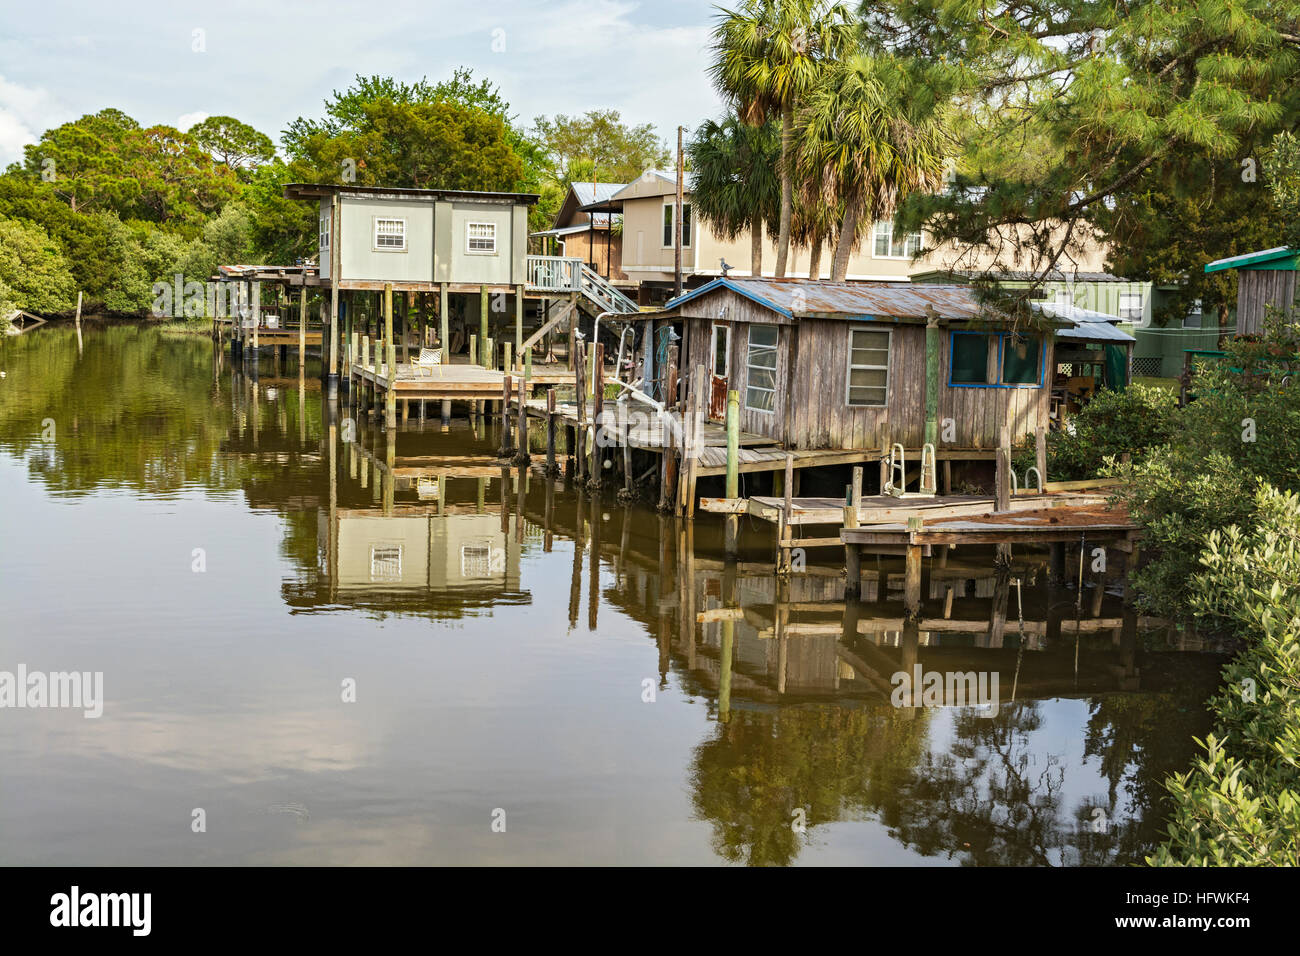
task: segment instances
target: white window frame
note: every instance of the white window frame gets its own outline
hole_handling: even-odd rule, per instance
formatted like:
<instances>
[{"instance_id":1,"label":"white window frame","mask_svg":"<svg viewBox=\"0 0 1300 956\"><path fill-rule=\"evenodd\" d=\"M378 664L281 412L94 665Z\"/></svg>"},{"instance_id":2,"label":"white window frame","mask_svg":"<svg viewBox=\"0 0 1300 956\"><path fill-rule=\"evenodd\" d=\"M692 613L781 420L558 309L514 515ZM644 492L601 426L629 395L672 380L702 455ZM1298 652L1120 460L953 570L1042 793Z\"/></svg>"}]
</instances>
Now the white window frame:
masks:
<instances>
[{"instance_id":1,"label":"white window frame","mask_svg":"<svg viewBox=\"0 0 1300 956\"><path fill-rule=\"evenodd\" d=\"M466 221L465 240L465 251L467 255L494 256L498 255L498 223L489 221L471 221ZM475 249L472 245L473 240L483 240L490 239L491 243L491 249ZM474 227L486 227L492 232L489 237L472 235Z\"/></svg>"},{"instance_id":2,"label":"white window frame","mask_svg":"<svg viewBox=\"0 0 1300 956\"><path fill-rule=\"evenodd\" d=\"M750 324L747 335L746 371L745 410L766 414L775 414L775 396L779 383L775 380L779 361L780 331L776 325ZM778 358L770 370L773 376L773 388L769 389L761 386L754 385L752 381L752 371L756 368L767 372L767 366L754 366L751 360L755 350L753 335L757 329L771 329L777 333L776 342L771 346L759 344L758 349L762 352L770 352ZM749 404L749 389L772 394L772 408L760 408Z\"/></svg>"},{"instance_id":3,"label":"white window frame","mask_svg":"<svg viewBox=\"0 0 1300 956\"><path fill-rule=\"evenodd\" d=\"M1121 319L1132 322L1139 322L1143 319L1145 312L1145 298L1141 291L1120 291L1118 298L1117 312ZM1136 315L1125 315L1125 298L1137 298Z\"/></svg>"},{"instance_id":4,"label":"white window frame","mask_svg":"<svg viewBox=\"0 0 1300 956\"><path fill-rule=\"evenodd\" d=\"M846 381L844 397L846 406L852 408L879 408L888 406L891 382L890 361L892 357L892 330L865 325L853 325L848 328L846 348ZM854 369L875 371L881 369L885 370L884 399L878 403L855 403L851 401L852 373ZM853 336L854 332L872 332L886 335L886 357L884 366L872 365L854 365L853 360ZM880 386L868 386L874 388Z\"/></svg>"},{"instance_id":5,"label":"white window frame","mask_svg":"<svg viewBox=\"0 0 1300 956\"><path fill-rule=\"evenodd\" d=\"M399 544L372 544L370 551L370 580L388 582L398 581L402 580L403 558L403 546Z\"/></svg>"},{"instance_id":6,"label":"white window frame","mask_svg":"<svg viewBox=\"0 0 1300 956\"><path fill-rule=\"evenodd\" d=\"M899 260L911 261L912 255L907 252L908 244L915 237L918 253L924 250L924 239L922 233L918 232L909 233L905 238L901 247L903 251L902 255L888 254L878 254L877 249L877 241L883 232L886 238L886 248L891 250L894 248L892 220L878 220L873 224L871 251L872 258L876 259Z\"/></svg>"},{"instance_id":7,"label":"white window frame","mask_svg":"<svg viewBox=\"0 0 1300 956\"><path fill-rule=\"evenodd\" d=\"M407 234L407 221L404 217L374 216L372 220L372 251L379 252L406 253L408 249ZM401 247L392 245L380 245L380 223L401 223Z\"/></svg>"},{"instance_id":8,"label":"white window frame","mask_svg":"<svg viewBox=\"0 0 1300 956\"><path fill-rule=\"evenodd\" d=\"M732 336L732 329L730 324L722 323L715 323L711 326L710 351L710 358L709 369L711 378L724 378L730 386L731 379L731 371L730 367ZM724 357L724 370L722 375L718 375L716 371L717 358L718 330L722 330L726 335Z\"/></svg>"},{"instance_id":9,"label":"white window frame","mask_svg":"<svg viewBox=\"0 0 1300 956\"><path fill-rule=\"evenodd\" d=\"M330 248L331 214L328 212L320 218L320 224L318 240L318 248L321 253L328 253Z\"/></svg>"},{"instance_id":10,"label":"white window frame","mask_svg":"<svg viewBox=\"0 0 1300 956\"><path fill-rule=\"evenodd\" d=\"M692 248L694 219L692 201L683 199L683 238L682 245L683 249ZM675 197L672 201L668 201L663 204L663 208L668 211L666 223L661 217L661 238L663 228L668 228L670 240L660 247L664 249L674 249L674 243L671 238L675 236L675 226L676 202Z\"/></svg>"}]
</instances>

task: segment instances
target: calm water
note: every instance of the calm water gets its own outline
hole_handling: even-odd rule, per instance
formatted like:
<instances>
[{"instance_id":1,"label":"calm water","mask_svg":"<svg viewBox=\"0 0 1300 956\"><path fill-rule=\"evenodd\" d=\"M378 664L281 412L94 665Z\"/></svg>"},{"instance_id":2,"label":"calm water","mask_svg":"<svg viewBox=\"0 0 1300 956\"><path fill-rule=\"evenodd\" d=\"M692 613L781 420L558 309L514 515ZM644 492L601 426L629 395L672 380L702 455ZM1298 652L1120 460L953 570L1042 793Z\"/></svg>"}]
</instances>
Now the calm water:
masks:
<instances>
[{"instance_id":1,"label":"calm water","mask_svg":"<svg viewBox=\"0 0 1300 956\"><path fill-rule=\"evenodd\" d=\"M365 425L348 436L345 409L330 430L316 379L264 357L256 384L217 359L208 340L124 327L87 331L80 355L72 330L46 329L0 343L0 671L103 671L104 716L86 720L80 710L0 708L0 864L816 863L956 865L1126 863L1140 859L1162 832L1162 777L1187 765L1222 658L1161 634L1087 633L1077 653L1072 633L1050 642L1041 632L1047 596L1037 554L1015 556L1029 635L1020 639L1016 591L978 548L930 562L926 617L940 617L946 586L957 588L952 619L972 621L967 631L901 631L901 563L892 556L867 567L856 635L844 630L843 585L831 551L779 592L768 568L770 525L746 529L746 560L728 570L712 520L685 524L495 465L496 436L458 416L449 432L412 422L399 436L391 482L384 438ZM927 670L997 670L1002 704L995 718L973 708L893 708L888 675L916 661ZM683 626L694 614L738 606L734 621ZM985 625L1001 603L1009 609L1002 647ZM1119 599L1106 595L1100 615L1118 617ZM205 811L207 832L192 832L195 808Z\"/></svg>"}]
</instances>

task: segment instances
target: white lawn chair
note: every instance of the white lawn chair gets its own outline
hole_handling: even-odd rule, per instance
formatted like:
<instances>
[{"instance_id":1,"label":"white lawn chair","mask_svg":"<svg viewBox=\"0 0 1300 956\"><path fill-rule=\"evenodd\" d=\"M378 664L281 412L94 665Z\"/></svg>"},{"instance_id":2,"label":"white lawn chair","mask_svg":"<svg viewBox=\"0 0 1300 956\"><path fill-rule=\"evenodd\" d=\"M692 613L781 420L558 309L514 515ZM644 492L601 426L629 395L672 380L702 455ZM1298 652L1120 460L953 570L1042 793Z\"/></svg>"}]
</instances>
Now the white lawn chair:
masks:
<instances>
[{"instance_id":1,"label":"white lawn chair","mask_svg":"<svg viewBox=\"0 0 1300 956\"><path fill-rule=\"evenodd\" d=\"M417 375L432 376L433 370L437 367L439 376L441 376L442 356L442 349L422 348L413 367Z\"/></svg>"}]
</instances>

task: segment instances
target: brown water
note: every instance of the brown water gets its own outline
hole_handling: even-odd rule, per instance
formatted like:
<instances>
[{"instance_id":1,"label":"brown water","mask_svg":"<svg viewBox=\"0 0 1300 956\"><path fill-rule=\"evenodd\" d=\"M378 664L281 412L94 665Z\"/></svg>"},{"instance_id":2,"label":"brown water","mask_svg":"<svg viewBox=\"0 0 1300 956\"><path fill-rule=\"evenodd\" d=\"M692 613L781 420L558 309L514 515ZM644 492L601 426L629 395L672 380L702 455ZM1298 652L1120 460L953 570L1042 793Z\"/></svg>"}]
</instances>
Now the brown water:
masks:
<instances>
[{"instance_id":1,"label":"brown water","mask_svg":"<svg viewBox=\"0 0 1300 956\"><path fill-rule=\"evenodd\" d=\"M398 437L395 481L385 480L386 439L365 424L351 432L344 408L329 427L316 379L263 358L257 383L233 371L206 339L121 327L87 331L80 355L71 329L44 329L0 344L0 671L103 671L103 717L68 709L0 709L0 864L658 863L1063 865L1138 862L1162 832L1164 775L1187 766L1222 659L1164 635L1120 631L1054 638L1033 631L1051 601L1076 615L1073 591L1046 592L1039 554L1018 555L1000 580L987 550L953 551L928 563L926 618L939 618L948 585L965 632L903 628L898 558L867 564L863 604L846 626L839 555L813 551L808 569L779 586L769 567L771 526L747 527L741 565L722 562L720 526L706 518L687 524L491 462L499 439L458 413L449 432L412 422ZM974 707L893 707L890 676L916 662L926 670L995 672L1001 677L997 716ZM1007 630L1000 642L986 623L1004 606ZM1101 616L1121 615L1118 596L1105 596ZM1016 578L1030 634L1020 638ZM195 808L205 811L206 832L192 830Z\"/></svg>"}]
</instances>

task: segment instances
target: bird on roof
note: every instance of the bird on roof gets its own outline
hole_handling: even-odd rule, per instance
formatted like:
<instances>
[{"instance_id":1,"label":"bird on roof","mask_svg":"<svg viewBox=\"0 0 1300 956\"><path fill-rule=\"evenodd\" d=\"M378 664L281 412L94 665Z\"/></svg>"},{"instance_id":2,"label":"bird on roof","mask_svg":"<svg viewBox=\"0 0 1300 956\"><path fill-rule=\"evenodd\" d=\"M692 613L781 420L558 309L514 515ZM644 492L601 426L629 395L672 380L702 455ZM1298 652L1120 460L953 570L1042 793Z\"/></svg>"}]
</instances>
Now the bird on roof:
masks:
<instances>
[{"instance_id":1,"label":"bird on roof","mask_svg":"<svg viewBox=\"0 0 1300 956\"><path fill-rule=\"evenodd\" d=\"M722 272L722 277L726 278L730 269L734 268L734 267L725 262L725 257L720 257L720 264Z\"/></svg>"}]
</instances>

